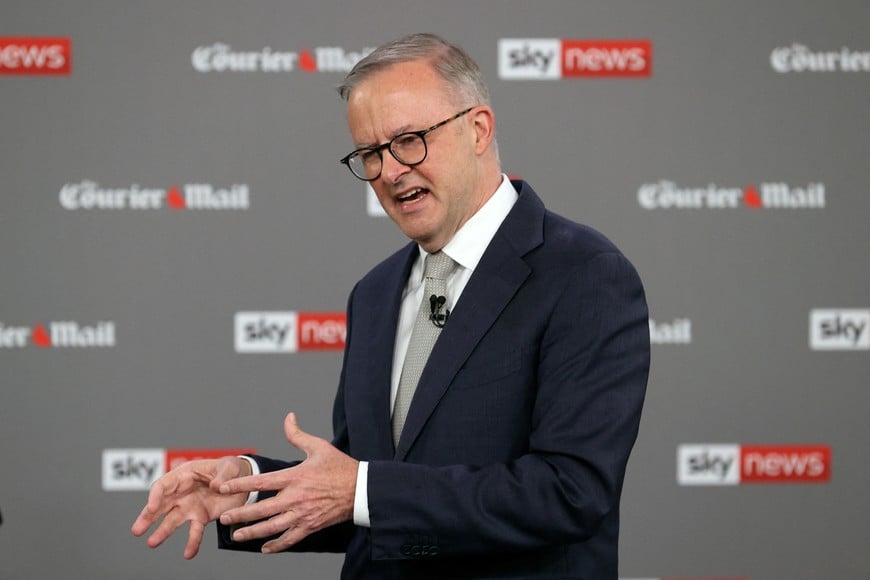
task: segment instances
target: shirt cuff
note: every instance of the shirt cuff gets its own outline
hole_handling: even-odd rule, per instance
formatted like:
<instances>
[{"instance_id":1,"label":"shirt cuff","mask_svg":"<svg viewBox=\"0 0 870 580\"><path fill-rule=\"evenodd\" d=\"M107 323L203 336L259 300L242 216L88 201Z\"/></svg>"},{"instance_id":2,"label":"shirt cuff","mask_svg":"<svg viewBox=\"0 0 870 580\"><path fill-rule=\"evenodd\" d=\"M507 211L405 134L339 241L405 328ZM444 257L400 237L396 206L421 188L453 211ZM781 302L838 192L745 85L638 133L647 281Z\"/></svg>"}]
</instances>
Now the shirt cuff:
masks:
<instances>
[{"instance_id":1,"label":"shirt cuff","mask_svg":"<svg viewBox=\"0 0 870 580\"><path fill-rule=\"evenodd\" d=\"M371 526L368 502L367 485L368 462L364 461L359 461L354 502L354 508L353 521L355 525L370 528Z\"/></svg>"},{"instance_id":2,"label":"shirt cuff","mask_svg":"<svg viewBox=\"0 0 870 580\"><path fill-rule=\"evenodd\" d=\"M247 456L241 455L240 458L247 461L251 465L252 475L259 475L260 473L259 467L256 461L252 458ZM258 491L249 492L248 498L245 505L249 505L257 502L258 498Z\"/></svg>"}]
</instances>

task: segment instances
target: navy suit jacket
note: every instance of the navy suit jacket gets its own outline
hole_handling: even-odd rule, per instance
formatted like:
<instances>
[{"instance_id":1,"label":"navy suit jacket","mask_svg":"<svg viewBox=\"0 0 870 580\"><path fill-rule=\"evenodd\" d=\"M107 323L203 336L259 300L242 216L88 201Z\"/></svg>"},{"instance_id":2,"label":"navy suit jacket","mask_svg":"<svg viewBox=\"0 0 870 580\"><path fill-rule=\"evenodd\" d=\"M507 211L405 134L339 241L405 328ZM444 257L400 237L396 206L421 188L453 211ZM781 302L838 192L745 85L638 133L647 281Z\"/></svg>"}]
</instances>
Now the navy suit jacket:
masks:
<instances>
[{"instance_id":1,"label":"navy suit jacket","mask_svg":"<svg viewBox=\"0 0 870 580\"><path fill-rule=\"evenodd\" d=\"M528 184L516 181L519 198L492 240L449 317L421 376L398 446L394 449L390 425L390 379L400 299L418 248L413 242L377 266L356 285L349 299L347 343L333 417L335 446L357 459L369 461L368 492L371 529L344 523L311 536L293 549L346 552L343 578L561 578L616 579L620 497L627 460L637 435L649 366L648 315L643 288L634 268L613 244L596 231L548 212ZM232 543L222 527L221 546L232 549L258 549L262 542ZM285 462L256 458L264 472L288 466Z\"/></svg>"}]
</instances>

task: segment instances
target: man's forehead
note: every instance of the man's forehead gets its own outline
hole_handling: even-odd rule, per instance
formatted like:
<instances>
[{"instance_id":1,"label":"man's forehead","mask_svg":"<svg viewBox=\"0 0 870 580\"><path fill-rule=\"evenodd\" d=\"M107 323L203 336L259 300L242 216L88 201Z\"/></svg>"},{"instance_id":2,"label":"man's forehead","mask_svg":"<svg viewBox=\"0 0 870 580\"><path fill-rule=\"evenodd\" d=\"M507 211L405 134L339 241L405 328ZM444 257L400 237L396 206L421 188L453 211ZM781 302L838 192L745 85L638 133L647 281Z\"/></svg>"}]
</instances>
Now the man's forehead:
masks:
<instances>
[{"instance_id":1,"label":"man's forehead","mask_svg":"<svg viewBox=\"0 0 870 580\"><path fill-rule=\"evenodd\" d=\"M391 86L373 82L359 85L351 94L347 106L347 115L350 128L355 140L362 144L371 144L376 140L394 136L404 131L421 129L443 110L452 111L449 98L445 91L435 88L412 84ZM378 81L374 78L365 80Z\"/></svg>"},{"instance_id":2,"label":"man's forehead","mask_svg":"<svg viewBox=\"0 0 870 580\"><path fill-rule=\"evenodd\" d=\"M373 72L368 76L360 81L350 94L351 101L354 97L362 100L380 97L384 99L397 98L421 98L442 97L451 92L449 84L441 77L428 60L421 59L407 62L395 63Z\"/></svg>"},{"instance_id":3,"label":"man's forehead","mask_svg":"<svg viewBox=\"0 0 870 580\"><path fill-rule=\"evenodd\" d=\"M367 109L364 113L356 115L349 114L348 119L350 131L356 145L360 147L376 145L390 139L403 132L419 129L424 121L425 112L405 109L401 110L394 108Z\"/></svg>"}]
</instances>

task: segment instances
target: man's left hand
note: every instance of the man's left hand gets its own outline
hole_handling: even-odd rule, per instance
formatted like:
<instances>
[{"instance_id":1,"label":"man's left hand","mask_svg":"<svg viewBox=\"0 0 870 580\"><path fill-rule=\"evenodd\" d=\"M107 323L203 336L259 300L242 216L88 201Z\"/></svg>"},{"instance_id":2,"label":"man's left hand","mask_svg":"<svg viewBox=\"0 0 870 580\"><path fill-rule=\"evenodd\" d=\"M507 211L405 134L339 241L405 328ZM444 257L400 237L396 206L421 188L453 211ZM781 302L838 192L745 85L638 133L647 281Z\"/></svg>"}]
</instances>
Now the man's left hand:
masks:
<instances>
[{"instance_id":1,"label":"man's left hand","mask_svg":"<svg viewBox=\"0 0 870 580\"><path fill-rule=\"evenodd\" d=\"M232 540L240 542L258 539L281 533L280 537L264 544L261 551L268 553L283 551L312 533L327 527L352 519L357 472L359 462L338 450L327 441L302 431L293 412L285 417L284 428L287 441L306 454L306 459L298 465L286 469L227 481L220 488L221 493L231 494L255 491L279 490L276 496L252 504L229 510L221 515L220 522L225 525L265 520L236 530Z\"/></svg>"}]
</instances>

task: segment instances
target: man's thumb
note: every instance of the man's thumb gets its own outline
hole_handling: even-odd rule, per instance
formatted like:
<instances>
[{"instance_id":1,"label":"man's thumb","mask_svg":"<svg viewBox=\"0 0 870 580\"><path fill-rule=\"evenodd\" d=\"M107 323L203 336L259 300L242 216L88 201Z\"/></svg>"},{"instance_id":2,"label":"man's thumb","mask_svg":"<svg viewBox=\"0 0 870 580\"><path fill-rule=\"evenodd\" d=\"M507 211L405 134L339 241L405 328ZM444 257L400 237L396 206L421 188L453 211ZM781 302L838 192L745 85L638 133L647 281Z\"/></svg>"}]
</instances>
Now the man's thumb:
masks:
<instances>
[{"instance_id":1,"label":"man's thumb","mask_svg":"<svg viewBox=\"0 0 870 580\"><path fill-rule=\"evenodd\" d=\"M308 446L310 435L301 430L299 426L294 412L290 412L286 417L284 423L284 429L287 440L294 446L307 453L308 453Z\"/></svg>"}]
</instances>

